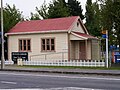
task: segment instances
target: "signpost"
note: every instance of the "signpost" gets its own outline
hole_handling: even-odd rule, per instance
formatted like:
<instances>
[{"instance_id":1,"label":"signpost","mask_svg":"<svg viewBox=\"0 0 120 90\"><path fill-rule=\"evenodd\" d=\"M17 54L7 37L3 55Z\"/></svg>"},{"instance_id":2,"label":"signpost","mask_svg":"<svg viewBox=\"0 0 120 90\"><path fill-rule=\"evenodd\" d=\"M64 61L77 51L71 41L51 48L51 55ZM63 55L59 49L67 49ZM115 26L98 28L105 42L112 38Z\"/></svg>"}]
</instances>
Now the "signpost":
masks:
<instances>
[{"instance_id":1,"label":"signpost","mask_svg":"<svg viewBox=\"0 0 120 90\"><path fill-rule=\"evenodd\" d=\"M106 30L106 66L108 69L108 30Z\"/></svg>"},{"instance_id":2,"label":"signpost","mask_svg":"<svg viewBox=\"0 0 120 90\"><path fill-rule=\"evenodd\" d=\"M106 66L108 69L108 30L102 30L102 37L106 39Z\"/></svg>"}]
</instances>

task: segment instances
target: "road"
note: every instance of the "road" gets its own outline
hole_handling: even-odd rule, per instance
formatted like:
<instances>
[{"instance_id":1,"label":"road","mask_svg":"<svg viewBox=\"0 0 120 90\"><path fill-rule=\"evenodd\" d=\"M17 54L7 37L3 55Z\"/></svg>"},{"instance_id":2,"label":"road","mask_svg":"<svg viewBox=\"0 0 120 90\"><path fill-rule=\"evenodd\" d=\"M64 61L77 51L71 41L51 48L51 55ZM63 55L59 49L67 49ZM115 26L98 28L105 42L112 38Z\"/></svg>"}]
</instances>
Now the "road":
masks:
<instances>
[{"instance_id":1,"label":"road","mask_svg":"<svg viewBox=\"0 0 120 90\"><path fill-rule=\"evenodd\" d=\"M26 89L31 90L29 89L40 90L100 90L98 89L107 90L105 89L112 90L120 90L120 77L108 76L93 76L83 75L79 75L57 74L52 74L36 73L20 72L10 72L0 71L0 90L3 89L18 89L23 90L21 89Z\"/></svg>"}]
</instances>

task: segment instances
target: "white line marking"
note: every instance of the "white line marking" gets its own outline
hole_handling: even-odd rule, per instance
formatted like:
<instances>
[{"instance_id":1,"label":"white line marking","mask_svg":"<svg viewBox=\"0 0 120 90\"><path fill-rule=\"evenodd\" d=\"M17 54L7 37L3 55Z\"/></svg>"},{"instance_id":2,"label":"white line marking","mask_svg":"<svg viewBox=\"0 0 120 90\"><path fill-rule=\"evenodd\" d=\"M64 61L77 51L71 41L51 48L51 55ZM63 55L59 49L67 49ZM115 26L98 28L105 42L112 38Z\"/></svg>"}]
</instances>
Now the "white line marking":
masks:
<instances>
[{"instance_id":1,"label":"white line marking","mask_svg":"<svg viewBox=\"0 0 120 90\"><path fill-rule=\"evenodd\" d=\"M45 90L103 90L103 89L81 88L81 87L59 87L59 88L48 88L48 89L45 89ZM44 89L43 90L44 90Z\"/></svg>"},{"instance_id":2,"label":"white line marking","mask_svg":"<svg viewBox=\"0 0 120 90\"><path fill-rule=\"evenodd\" d=\"M76 79L74 78L78 79L76 78L81 79L89 79L102 80L100 79L105 80L109 80L120 81L120 78L104 78L100 77L102 78L98 77L88 77L80 76L82 77L74 76L65 76L51 75L41 75L37 74L35 75L31 74L27 74L15 73L9 73L9 75L23 76L32 76L45 77L52 77L61 78L65 78ZM8 73L0 73L0 74L4 74L8 75Z\"/></svg>"},{"instance_id":3,"label":"white line marking","mask_svg":"<svg viewBox=\"0 0 120 90\"><path fill-rule=\"evenodd\" d=\"M26 88L24 89L25 88L19 89L5 89L6 90L105 90L103 89L97 89L87 88L75 87L59 87L57 88L44 88L46 89L38 88L40 89L36 88ZM1 89L0 90L5 90L3 89Z\"/></svg>"},{"instance_id":4,"label":"white line marking","mask_svg":"<svg viewBox=\"0 0 120 90\"><path fill-rule=\"evenodd\" d=\"M1 81L1 83L6 84L14 84L14 85L18 83L14 82L11 82L7 81Z\"/></svg>"}]
</instances>

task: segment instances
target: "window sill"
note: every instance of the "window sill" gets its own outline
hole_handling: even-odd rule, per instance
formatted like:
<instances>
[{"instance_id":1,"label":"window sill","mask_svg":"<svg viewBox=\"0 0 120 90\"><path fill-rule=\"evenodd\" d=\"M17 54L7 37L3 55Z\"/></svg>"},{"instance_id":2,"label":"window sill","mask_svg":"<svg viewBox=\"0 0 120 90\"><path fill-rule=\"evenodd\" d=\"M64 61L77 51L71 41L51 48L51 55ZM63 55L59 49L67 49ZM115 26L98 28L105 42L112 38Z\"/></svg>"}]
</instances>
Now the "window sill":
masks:
<instances>
[{"instance_id":1,"label":"window sill","mask_svg":"<svg viewBox=\"0 0 120 90\"><path fill-rule=\"evenodd\" d=\"M20 52L33 52L31 51L17 51Z\"/></svg>"}]
</instances>

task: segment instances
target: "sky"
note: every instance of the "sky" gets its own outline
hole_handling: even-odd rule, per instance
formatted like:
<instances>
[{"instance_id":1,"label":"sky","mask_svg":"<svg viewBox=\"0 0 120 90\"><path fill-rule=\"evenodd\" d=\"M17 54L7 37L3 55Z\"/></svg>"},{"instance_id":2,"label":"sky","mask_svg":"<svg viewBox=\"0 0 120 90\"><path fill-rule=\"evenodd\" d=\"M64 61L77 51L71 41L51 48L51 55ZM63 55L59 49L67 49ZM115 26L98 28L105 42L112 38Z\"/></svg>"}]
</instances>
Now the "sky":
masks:
<instances>
[{"instance_id":1,"label":"sky","mask_svg":"<svg viewBox=\"0 0 120 90\"><path fill-rule=\"evenodd\" d=\"M44 0L3 0L3 7L6 6L6 3L10 5L11 7L14 3L16 7L16 8L20 10L18 11L22 11L24 13L21 13L25 16L23 17L27 17L30 16L30 12L36 13L35 12L35 7L39 7L43 4ZM80 1L82 6L83 11L83 15L85 11L85 6L86 0L77 0ZM48 3L53 0L46 0L46 3Z\"/></svg>"}]
</instances>

